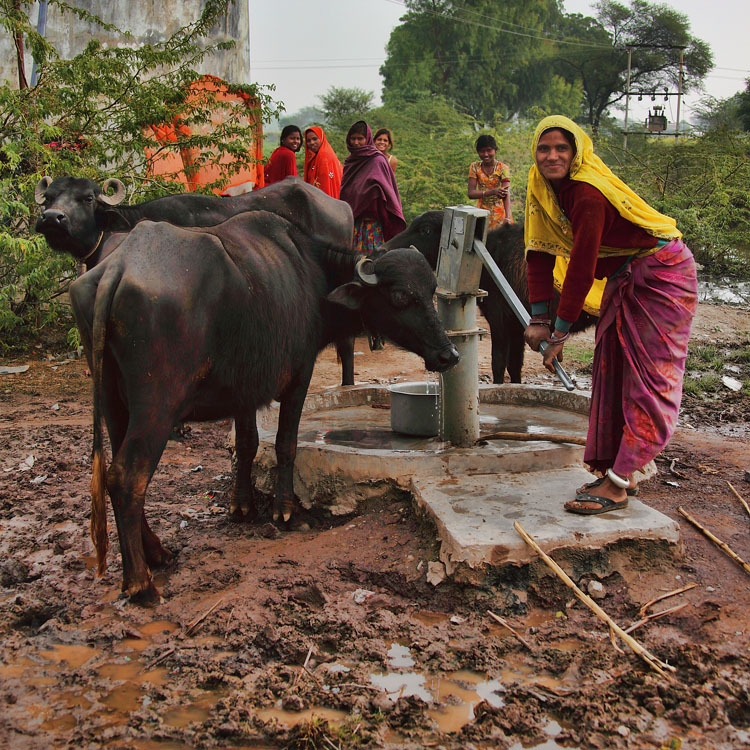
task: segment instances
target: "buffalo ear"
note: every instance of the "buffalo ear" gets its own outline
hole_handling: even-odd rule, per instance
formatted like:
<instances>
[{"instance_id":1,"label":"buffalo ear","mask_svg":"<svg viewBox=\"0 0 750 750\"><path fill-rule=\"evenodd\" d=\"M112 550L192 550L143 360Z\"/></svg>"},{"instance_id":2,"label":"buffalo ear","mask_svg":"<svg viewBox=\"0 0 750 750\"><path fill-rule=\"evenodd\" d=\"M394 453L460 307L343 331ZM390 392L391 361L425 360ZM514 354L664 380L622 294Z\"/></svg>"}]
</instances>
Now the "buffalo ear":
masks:
<instances>
[{"instance_id":1,"label":"buffalo ear","mask_svg":"<svg viewBox=\"0 0 750 750\"><path fill-rule=\"evenodd\" d=\"M327 299L330 302L347 308L355 311L360 309L367 292L366 288L361 282L353 281L344 284L338 287L328 294Z\"/></svg>"},{"instance_id":2,"label":"buffalo ear","mask_svg":"<svg viewBox=\"0 0 750 750\"><path fill-rule=\"evenodd\" d=\"M119 211L111 209L106 210L97 211L99 229L105 231L129 231L133 228L126 220Z\"/></svg>"}]
</instances>

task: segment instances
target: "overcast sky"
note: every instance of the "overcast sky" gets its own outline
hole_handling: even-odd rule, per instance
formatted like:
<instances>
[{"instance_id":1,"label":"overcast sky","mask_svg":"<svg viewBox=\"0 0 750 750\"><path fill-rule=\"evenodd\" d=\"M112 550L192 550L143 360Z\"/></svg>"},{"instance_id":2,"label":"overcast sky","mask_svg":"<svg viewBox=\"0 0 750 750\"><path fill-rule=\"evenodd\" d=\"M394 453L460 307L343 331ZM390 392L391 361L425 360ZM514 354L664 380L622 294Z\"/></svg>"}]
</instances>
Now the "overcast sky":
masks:
<instances>
[{"instance_id":1,"label":"overcast sky","mask_svg":"<svg viewBox=\"0 0 750 750\"><path fill-rule=\"evenodd\" d=\"M308 0L248 0L250 9L251 41L251 75L254 82L276 84L275 99L284 103L289 114L308 106L319 106L319 98L330 86L355 87L374 92L376 102L380 101L382 82L378 70L385 58L385 46L392 30L406 10L401 0L325 0L315 3ZM707 42L713 51L715 67L706 79L706 92L718 98L725 98L744 88L744 80L750 76L750 47L747 36L750 25L750 2L743 0L667 0L666 4L687 15L693 35ZM594 16L590 0L563 0L566 12L577 12ZM642 119L650 102L631 101L635 117ZM684 100L682 118L690 116L690 107L699 97L693 96ZM676 101L673 97L666 105L669 121L674 120ZM498 0L498 9L502 10L502 1Z\"/></svg>"}]
</instances>

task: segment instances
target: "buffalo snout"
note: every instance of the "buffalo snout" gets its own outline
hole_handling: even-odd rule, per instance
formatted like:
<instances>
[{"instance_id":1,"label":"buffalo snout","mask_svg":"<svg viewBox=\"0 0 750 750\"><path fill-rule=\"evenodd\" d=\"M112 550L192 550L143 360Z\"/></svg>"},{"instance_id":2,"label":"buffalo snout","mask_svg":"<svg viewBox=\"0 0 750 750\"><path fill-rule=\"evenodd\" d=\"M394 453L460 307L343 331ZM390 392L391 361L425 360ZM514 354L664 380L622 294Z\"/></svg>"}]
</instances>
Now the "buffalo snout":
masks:
<instances>
[{"instance_id":1,"label":"buffalo snout","mask_svg":"<svg viewBox=\"0 0 750 750\"><path fill-rule=\"evenodd\" d=\"M36 226L36 230L41 233L46 229L51 228L61 228L67 224L67 216L63 211L56 209L48 209L42 212L41 216L38 220Z\"/></svg>"},{"instance_id":2,"label":"buffalo snout","mask_svg":"<svg viewBox=\"0 0 750 750\"><path fill-rule=\"evenodd\" d=\"M425 357L425 363L428 369L435 372L444 372L456 365L460 361L460 356L458 351L454 345L450 344L434 353L434 356L429 357Z\"/></svg>"},{"instance_id":3,"label":"buffalo snout","mask_svg":"<svg viewBox=\"0 0 750 750\"><path fill-rule=\"evenodd\" d=\"M460 359L459 353L456 347L451 344L450 346L440 351L438 355L439 361L445 364L445 369L449 369L458 363Z\"/></svg>"}]
</instances>

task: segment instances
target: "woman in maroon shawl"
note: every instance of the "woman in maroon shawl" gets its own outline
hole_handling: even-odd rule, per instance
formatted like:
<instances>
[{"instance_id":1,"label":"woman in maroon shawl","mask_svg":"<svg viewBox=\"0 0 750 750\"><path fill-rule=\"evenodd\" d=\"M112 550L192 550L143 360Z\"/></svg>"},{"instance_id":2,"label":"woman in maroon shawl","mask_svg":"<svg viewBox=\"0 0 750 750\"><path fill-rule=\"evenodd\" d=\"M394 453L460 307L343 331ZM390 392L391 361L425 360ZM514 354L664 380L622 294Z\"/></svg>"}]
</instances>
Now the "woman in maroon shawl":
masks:
<instances>
[{"instance_id":1,"label":"woman in maroon shawl","mask_svg":"<svg viewBox=\"0 0 750 750\"><path fill-rule=\"evenodd\" d=\"M339 198L342 175L342 166L335 152L329 143L322 128L317 126L313 126L306 129L305 134L305 146L306 150L305 157L304 176L305 182L313 185L334 198Z\"/></svg>"},{"instance_id":2,"label":"woman in maroon shawl","mask_svg":"<svg viewBox=\"0 0 750 750\"><path fill-rule=\"evenodd\" d=\"M386 157L374 144L370 127L363 121L358 121L349 130L346 141L350 154L344 162L340 198L351 205L355 223L354 247L364 254L370 254L383 243L405 229L405 223L399 194L395 179Z\"/></svg>"},{"instance_id":3,"label":"woman in maroon shawl","mask_svg":"<svg viewBox=\"0 0 750 750\"><path fill-rule=\"evenodd\" d=\"M280 145L272 154L264 169L265 186L278 182L291 175L297 176L296 153L300 150L302 142L302 136L300 128L295 125L287 125L282 131L280 139Z\"/></svg>"}]
</instances>

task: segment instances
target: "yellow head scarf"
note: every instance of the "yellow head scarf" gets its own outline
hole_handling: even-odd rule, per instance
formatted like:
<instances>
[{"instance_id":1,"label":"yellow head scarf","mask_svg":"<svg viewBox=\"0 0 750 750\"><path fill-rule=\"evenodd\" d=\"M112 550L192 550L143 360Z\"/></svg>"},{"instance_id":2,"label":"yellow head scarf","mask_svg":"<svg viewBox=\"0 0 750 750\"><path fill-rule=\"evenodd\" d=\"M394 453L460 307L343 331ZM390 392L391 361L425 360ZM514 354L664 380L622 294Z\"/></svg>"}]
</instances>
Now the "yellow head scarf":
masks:
<instances>
[{"instance_id":1,"label":"yellow head scarf","mask_svg":"<svg viewBox=\"0 0 750 750\"><path fill-rule=\"evenodd\" d=\"M657 238L668 240L681 236L675 220L656 211L614 174L594 152L592 140L580 127L567 117L555 115L543 119L536 128L532 144L532 156L534 161L529 173L525 215L525 250L538 250L558 256L555 265L555 286L561 290L573 244L573 238L570 223L560 207L553 189L536 167L536 148L542 133L551 128L560 128L573 134L576 146L576 153L572 160L569 173L571 179L587 183L597 188L624 218ZM589 312L598 315L606 279L595 281L583 307ZM600 256L628 254L627 250L601 246Z\"/></svg>"}]
</instances>

